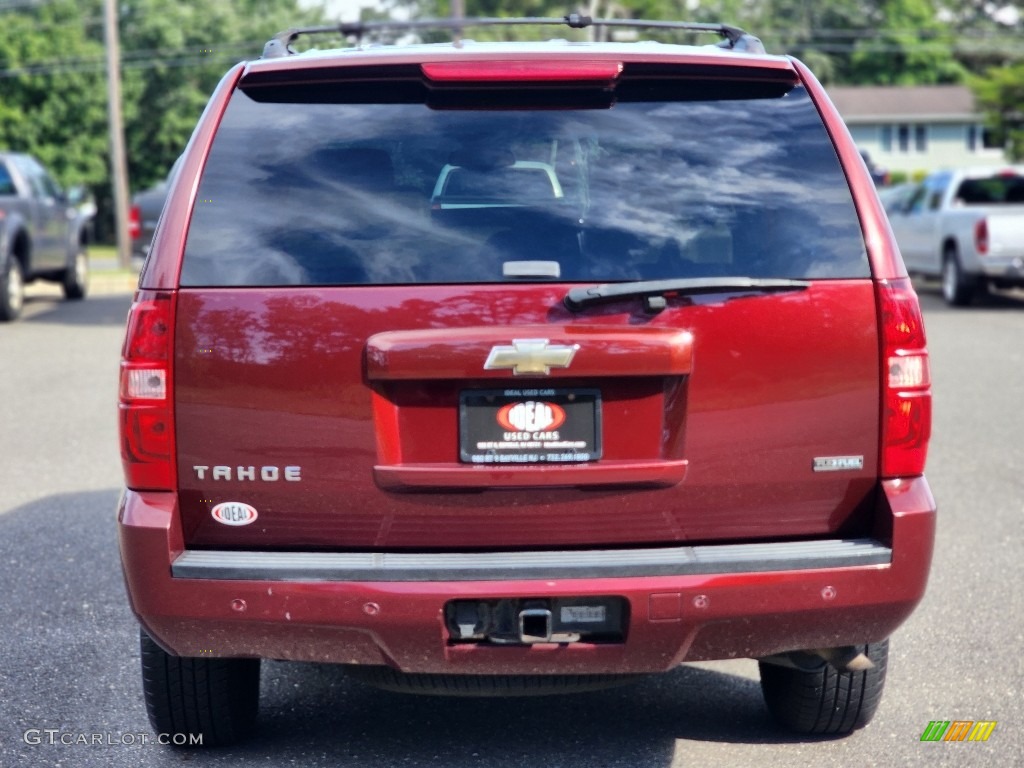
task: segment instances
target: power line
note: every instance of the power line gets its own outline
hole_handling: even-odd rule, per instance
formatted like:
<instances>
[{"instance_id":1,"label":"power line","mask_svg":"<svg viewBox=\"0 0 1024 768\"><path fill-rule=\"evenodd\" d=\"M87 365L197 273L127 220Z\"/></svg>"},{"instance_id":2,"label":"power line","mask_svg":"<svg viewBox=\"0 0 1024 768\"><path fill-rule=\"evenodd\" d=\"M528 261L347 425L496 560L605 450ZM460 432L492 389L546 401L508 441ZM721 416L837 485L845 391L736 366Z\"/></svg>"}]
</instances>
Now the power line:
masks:
<instances>
[{"instance_id":1,"label":"power line","mask_svg":"<svg viewBox=\"0 0 1024 768\"><path fill-rule=\"evenodd\" d=\"M0 0L0 11L12 11L35 8L40 8L53 2L55 0Z\"/></svg>"},{"instance_id":2,"label":"power line","mask_svg":"<svg viewBox=\"0 0 1024 768\"><path fill-rule=\"evenodd\" d=\"M158 56L156 50L133 52L128 56L122 57L121 68L129 70L145 70L166 67L200 66L213 63L227 61L235 62L256 59L252 52L259 47L251 43L239 43L221 46L206 52L195 52L188 49L161 49ZM106 72L105 57L98 55L59 60L40 61L0 70L0 79L27 76L41 76L68 73Z\"/></svg>"},{"instance_id":3,"label":"power line","mask_svg":"<svg viewBox=\"0 0 1024 768\"><path fill-rule=\"evenodd\" d=\"M909 34L912 30L851 30L825 29L815 31L807 36L800 35L787 46L790 50L805 51L813 50L833 54L850 54L856 52L881 54L894 53L943 53L952 48L954 55L975 55L986 52L1009 56L1024 56L1024 39L1014 34L994 34L978 31L967 34L954 35L953 39L921 40L904 44L888 42L895 36ZM140 71L161 68L201 67L209 64L257 59L263 45L262 41L240 41L212 44L209 49L187 48L153 48L122 51L121 64L122 69ZM0 79L28 76L46 76L55 74L105 72L105 58L103 54L88 56L32 61L0 70ZM765 30L760 33L764 39L792 39L793 30Z\"/></svg>"}]
</instances>

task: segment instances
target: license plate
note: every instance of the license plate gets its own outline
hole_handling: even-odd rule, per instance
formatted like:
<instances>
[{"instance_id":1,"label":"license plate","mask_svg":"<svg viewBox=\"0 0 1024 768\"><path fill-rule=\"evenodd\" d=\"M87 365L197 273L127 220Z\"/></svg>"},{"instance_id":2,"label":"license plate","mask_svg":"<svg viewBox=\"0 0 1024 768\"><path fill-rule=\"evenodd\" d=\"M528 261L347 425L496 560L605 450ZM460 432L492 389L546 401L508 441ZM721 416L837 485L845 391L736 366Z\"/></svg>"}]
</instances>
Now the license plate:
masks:
<instances>
[{"instance_id":1,"label":"license plate","mask_svg":"<svg viewBox=\"0 0 1024 768\"><path fill-rule=\"evenodd\" d=\"M600 424L600 392L593 389L550 389L510 388L497 390L471 390L460 393L460 458L464 463L487 464L577 463L597 460L601 457Z\"/></svg>"}]
</instances>

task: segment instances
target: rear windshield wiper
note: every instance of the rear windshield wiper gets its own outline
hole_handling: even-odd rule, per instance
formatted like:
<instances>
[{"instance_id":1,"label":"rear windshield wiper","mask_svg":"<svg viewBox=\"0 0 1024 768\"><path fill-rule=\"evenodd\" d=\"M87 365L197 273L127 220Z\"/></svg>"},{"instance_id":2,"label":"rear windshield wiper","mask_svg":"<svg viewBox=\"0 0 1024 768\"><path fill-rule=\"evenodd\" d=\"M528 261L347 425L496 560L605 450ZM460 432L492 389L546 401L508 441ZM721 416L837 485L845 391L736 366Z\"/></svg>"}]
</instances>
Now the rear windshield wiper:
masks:
<instances>
[{"instance_id":1,"label":"rear windshield wiper","mask_svg":"<svg viewBox=\"0 0 1024 768\"><path fill-rule=\"evenodd\" d=\"M595 286L570 288L563 301L570 311L579 311L588 306L629 298L637 297L645 299L645 309L649 312L657 312L665 308L667 295L691 295L725 293L760 293L805 290L810 284L808 280L751 278L745 277L712 277L708 278L681 278L661 280L602 284Z\"/></svg>"}]
</instances>

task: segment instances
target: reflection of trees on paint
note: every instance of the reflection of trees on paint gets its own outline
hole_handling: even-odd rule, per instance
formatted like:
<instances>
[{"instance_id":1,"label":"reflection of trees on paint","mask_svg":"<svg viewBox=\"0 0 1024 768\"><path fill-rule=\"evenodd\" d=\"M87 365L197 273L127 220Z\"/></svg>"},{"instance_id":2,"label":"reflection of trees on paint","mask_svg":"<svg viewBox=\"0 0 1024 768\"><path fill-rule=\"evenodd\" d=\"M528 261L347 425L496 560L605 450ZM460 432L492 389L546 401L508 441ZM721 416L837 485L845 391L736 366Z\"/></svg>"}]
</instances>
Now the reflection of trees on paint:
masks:
<instances>
[{"instance_id":1,"label":"reflection of trees on paint","mask_svg":"<svg viewBox=\"0 0 1024 768\"><path fill-rule=\"evenodd\" d=\"M369 394L364 384L364 347L369 336L386 331L443 328L518 326L549 322L552 312L561 313L561 291L536 287L475 293L433 288L262 289L259 293L245 291L190 293L181 298L178 315L178 379L180 395L203 402L276 409L289 399L287 393L301 393L299 408L307 412L333 413L354 408L368 412Z\"/></svg>"}]
</instances>

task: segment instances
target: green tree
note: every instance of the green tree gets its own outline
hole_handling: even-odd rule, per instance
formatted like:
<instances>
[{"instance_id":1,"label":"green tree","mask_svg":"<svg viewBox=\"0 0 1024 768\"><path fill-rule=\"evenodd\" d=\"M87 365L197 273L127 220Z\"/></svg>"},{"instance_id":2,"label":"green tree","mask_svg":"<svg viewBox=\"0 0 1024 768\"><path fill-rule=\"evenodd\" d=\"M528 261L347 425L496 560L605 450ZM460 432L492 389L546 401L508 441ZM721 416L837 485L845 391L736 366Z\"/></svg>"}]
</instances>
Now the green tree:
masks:
<instances>
[{"instance_id":1,"label":"green tree","mask_svg":"<svg viewBox=\"0 0 1024 768\"><path fill-rule=\"evenodd\" d=\"M236 62L259 57L265 42L278 32L300 24L324 24L321 10L299 10L296 0L230 0L177 2L173 0L120 0L120 16L125 126L129 173L133 190L145 187L164 177L178 155L182 152L209 97L224 73Z\"/></svg>"},{"instance_id":2,"label":"green tree","mask_svg":"<svg viewBox=\"0 0 1024 768\"><path fill-rule=\"evenodd\" d=\"M136 191L163 177L188 140L202 110L222 74L235 62L258 57L267 38L296 24L323 23L323 9L300 10L297 0L186 0L121 0L118 5L122 61L124 114L130 185ZM100 204L99 232L110 232L110 171L103 0L49 0L0 6L4 34L0 39L0 147L37 155L63 185L88 184Z\"/></svg>"},{"instance_id":3,"label":"green tree","mask_svg":"<svg viewBox=\"0 0 1024 768\"><path fill-rule=\"evenodd\" d=\"M972 77L970 82L979 106L986 114L988 126L993 130L998 141L1006 147L1007 154L1013 162L1024 162L1024 60L1014 65L990 68L983 77Z\"/></svg>"},{"instance_id":4,"label":"green tree","mask_svg":"<svg viewBox=\"0 0 1024 768\"><path fill-rule=\"evenodd\" d=\"M875 3L868 20L877 28L877 36L855 43L850 62L849 80L856 83L886 85L906 85L962 82L966 77L966 70L954 57L955 38L949 25L939 20L934 0L883 0Z\"/></svg>"},{"instance_id":5,"label":"green tree","mask_svg":"<svg viewBox=\"0 0 1024 768\"><path fill-rule=\"evenodd\" d=\"M50 3L17 6L0 14L4 30L0 43L0 147L32 154L39 158L62 184L102 185L107 177L107 119L103 64L104 50L87 33L87 20L74 0L54 0Z\"/></svg>"},{"instance_id":6,"label":"green tree","mask_svg":"<svg viewBox=\"0 0 1024 768\"><path fill-rule=\"evenodd\" d=\"M1024 10L1019 3L1001 2L991 2L987 0L937 0L942 17L953 31L957 39L956 53L959 60L972 72L981 72L989 68L1013 63L1024 58L1024 46L1020 43L1024 35Z\"/></svg>"},{"instance_id":7,"label":"green tree","mask_svg":"<svg viewBox=\"0 0 1024 768\"><path fill-rule=\"evenodd\" d=\"M823 81L862 84L900 84L962 81L966 72L955 57L952 27L941 19L936 0L832 0L826 4L816 0L658 0L589 0L578 4L583 11L598 16L688 20L727 23L739 26L760 37L769 53L790 54L802 59ZM465 0L466 16L519 15L562 16L566 5L548 0ZM451 0L389 0L391 8L416 16L449 16ZM550 30L502 29L501 37L551 37ZM644 37L679 41L679 35L645 31ZM472 36L486 38L487 31Z\"/></svg>"}]
</instances>

